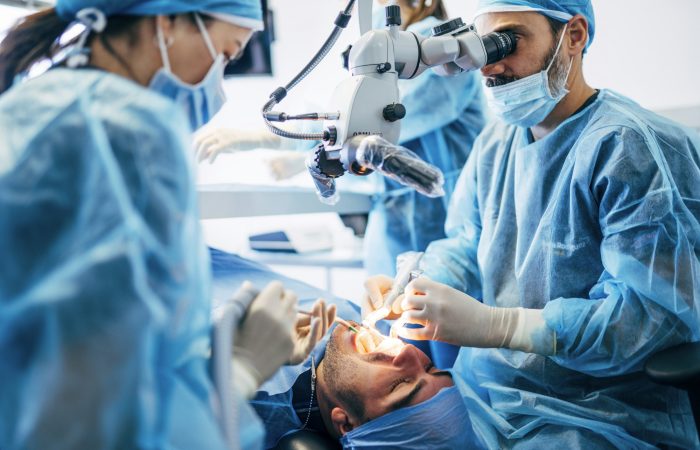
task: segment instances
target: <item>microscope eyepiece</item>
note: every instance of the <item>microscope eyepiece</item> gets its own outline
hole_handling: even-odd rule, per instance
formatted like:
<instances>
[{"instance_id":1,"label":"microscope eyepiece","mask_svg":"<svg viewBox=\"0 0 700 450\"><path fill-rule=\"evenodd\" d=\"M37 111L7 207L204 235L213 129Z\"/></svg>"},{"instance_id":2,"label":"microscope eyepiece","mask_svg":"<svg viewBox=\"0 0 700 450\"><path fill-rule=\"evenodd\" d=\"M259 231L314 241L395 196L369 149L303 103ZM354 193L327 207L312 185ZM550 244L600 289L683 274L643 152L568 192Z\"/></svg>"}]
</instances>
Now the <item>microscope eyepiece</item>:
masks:
<instances>
[{"instance_id":1,"label":"microscope eyepiece","mask_svg":"<svg viewBox=\"0 0 700 450\"><path fill-rule=\"evenodd\" d=\"M510 31L505 31L501 32L493 32L481 37L487 54L487 65L495 63L505 58L516 50L516 41L514 33Z\"/></svg>"}]
</instances>

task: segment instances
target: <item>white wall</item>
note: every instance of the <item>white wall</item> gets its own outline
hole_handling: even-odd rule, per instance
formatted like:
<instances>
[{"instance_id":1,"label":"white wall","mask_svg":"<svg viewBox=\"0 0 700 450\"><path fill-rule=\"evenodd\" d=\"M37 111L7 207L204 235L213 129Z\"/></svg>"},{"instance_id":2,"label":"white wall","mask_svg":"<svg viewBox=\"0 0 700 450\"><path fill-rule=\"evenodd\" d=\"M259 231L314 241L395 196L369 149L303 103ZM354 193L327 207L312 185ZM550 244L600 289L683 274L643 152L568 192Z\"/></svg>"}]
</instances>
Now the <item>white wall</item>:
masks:
<instances>
[{"instance_id":1,"label":"white wall","mask_svg":"<svg viewBox=\"0 0 700 450\"><path fill-rule=\"evenodd\" d=\"M697 20L700 16L700 0L615 0L593 0L596 16L597 29L595 41L585 61L586 76L593 86L611 88L631 97L646 107L654 109L668 109L700 105L700 89L696 81L700 72L700 51L695 30ZM313 55L331 30L331 24L337 13L345 5L345 0L270 0L270 6L275 10L277 39L273 49L275 76L237 79L227 82L227 91L231 100L220 116L216 118L215 124L241 127L262 126L259 110L272 90L288 81ZM346 74L340 67L339 52L359 37L354 20L332 52L315 73L302 83L280 107L290 111L305 109L310 105L322 107L335 86ZM445 0L450 16L461 16L466 21L470 21L476 8L477 0ZM0 34L20 16L22 9L2 6L0 12Z\"/></svg>"},{"instance_id":2,"label":"white wall","mask_svg":"<svg viewBox=\"0 0 700 450\"><path fill-rule=\"evenodd\" d=\"M700 89L697 82L700 71L700 55L695 28L700 14L700 1L696 0L615 0L594 0L597 30L595 40L585 60L585 73L591 85L613 89L631 97L646 107L653 109L665 109L700 105ZM215 120L218 125L229 124L233 126L262 126L259 110L269 94L274 88L287 82L317 50L331 29L330 24L345 2L337 0L270 0L276 15L277 40L273 50L275 76L256 79L236 79L229 82L227 88L231 101L222 115ZM357 38L358 31L354 23L345 32L334 50L314 74L301 84L281 106L283 110L296 111L303 107L305 102L323 105L335 86L346 74L339 66L339 52ZM451 16L461 16L466 21L470 21L476 8L476 0L445 0Z\"/></svg>"}]
</instances>

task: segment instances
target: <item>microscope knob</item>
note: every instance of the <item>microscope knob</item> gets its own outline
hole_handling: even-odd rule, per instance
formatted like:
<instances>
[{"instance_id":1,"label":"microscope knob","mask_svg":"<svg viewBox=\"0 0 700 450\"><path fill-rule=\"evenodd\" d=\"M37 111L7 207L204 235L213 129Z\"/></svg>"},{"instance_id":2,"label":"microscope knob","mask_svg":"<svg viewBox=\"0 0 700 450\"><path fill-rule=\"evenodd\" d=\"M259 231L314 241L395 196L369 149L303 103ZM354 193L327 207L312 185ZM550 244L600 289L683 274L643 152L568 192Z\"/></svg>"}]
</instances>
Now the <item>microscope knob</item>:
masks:
<instances>
[{"instance_id":1,"label":"microscope knob","mask_svg":"<svg viewBox=\"0 0 700 450\"><path fill-rule=\"evenodd\" d=\"M432 36L441 36L445 35L450 34L466 26L461 18L457 18L443 23L437 26L433 27L432 32ZM474 30L474 26L470 25L468 30Z\"/></svg>"},{"instance_id":2,"label":"microscope knob","mask_svg":"<svg viewBox=\"0 0 700 450\"><path fill-rule=\"evenodd\" d=\"M401 11L399 5L390 5L385 7L385 14L386 20L385 22L386 26L401 26Z\"/></svg>"},{"instance_id":3,"label":"microscope knob","mask_svg":"<svg viewBox=\"0 0 700 450\"><path fill-rule=\"evenodd\" d=\"M394 122L403 119L406 115L406 110L404 106L400 103L391 104L386 106L383 110L383 115L384 119L390 122Z\"/></svg>"}]
</instances>

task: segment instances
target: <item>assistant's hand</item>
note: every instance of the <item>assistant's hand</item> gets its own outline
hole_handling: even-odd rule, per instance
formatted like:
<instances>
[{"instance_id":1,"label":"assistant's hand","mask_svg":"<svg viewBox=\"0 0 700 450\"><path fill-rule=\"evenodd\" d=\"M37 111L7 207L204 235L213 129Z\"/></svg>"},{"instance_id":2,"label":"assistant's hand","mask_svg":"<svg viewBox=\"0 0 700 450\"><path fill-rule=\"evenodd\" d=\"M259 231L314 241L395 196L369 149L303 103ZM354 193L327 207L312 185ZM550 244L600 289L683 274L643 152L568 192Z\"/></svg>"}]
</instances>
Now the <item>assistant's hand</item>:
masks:
<instances>
[{"instance_id":1,"label":"assistant's hand","mask_svg":"<svg viewBox=\"0 0 700 450\"><path fill-rule=\"evenodd\" d=\"M363 319L372 312L382 307L384 303L384 296L391 290L394 280L386 275L377 275L367 279L364 284L365 290L361 305L361 314ZM387 319L397 319L400 315L402 311L400 304L404 296L399 296L392 306L392 310Z\"/></svg>"},{"instance_id":2,"label":"assistant's hand","mask_svg":"<svg viewBox=\"0 0 700 450\"><path fill-rule=\"evenodd\" d=\"M297 314L295 329L295 339L294 348L288 363L292 365L299 364L305 360L318 342L320 341L334 322L336 314L336 305L327 306L323 299L319 299L315 302L310 315L302 314Z\"/></svg>"},{"instance_id":3,"label":"assistant's hand","mask_svg":"<svg viewBox=\"0 0 700 450\"><path fill-rule=\"evenodd\" d=\"M279 282L272 282L257 296L248 309L244 318L237 331L234 341L234 362L245 367L253 376L259 386L272 375L275 371L289 360L295 347L295 321L297 298L292 292L284 290L283 285Z\"/></svg>"},{"instance_id":4,"label":"assistant's hand","mask_svg":"<svg viewBox=\"0 0 700 450\"><path fill-rule=\"evenodd\" d=\"M307 153L290 150L288 151L280 151L266 158L265 157L265 162L273 178L278 181L287 179L292 177L307 170L305 162L307 157Z\"/></svg>"},{"instance_id":5,"label":"assistant's hand","mask_svg":"<svg viewBox=\"0 0 700 450\"><path fill-rule=\"evenodd\" d=\"M215 161L219 154L253 150L258 148L275 149L281 148L282 142L281 138L265 130L253 131L247 131L231 129L206 129L195 136L195 149L198 161L201 162L207 159L211 164Z\"/></svg>"}]
</instances>

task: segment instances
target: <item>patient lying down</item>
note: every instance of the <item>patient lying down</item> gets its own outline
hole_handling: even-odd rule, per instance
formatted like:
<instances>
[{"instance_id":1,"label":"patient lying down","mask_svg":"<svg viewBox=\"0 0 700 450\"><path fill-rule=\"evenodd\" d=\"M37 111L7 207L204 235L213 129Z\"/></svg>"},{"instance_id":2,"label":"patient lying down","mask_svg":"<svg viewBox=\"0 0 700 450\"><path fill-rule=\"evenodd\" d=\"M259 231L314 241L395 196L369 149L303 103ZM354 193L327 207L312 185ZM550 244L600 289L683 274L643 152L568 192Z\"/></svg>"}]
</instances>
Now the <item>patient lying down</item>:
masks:
<instances>
[{"instance_id":1,"label":"patient lying down","mask_svg":"<svg viewBox=\"0 0 700 450\"><path fill-rule=\"evenodd\" d=\"M317 370L317 388L319 407L326 429L332 436L339 437L359 426L395 410L423 402L435 396L440 389L454 385L449 372L437 370L429 358L415 346L405 344L399 339L383 337L376 332L372 333L363 328L359 334L354 333L344 326L339 326L334 329L327 346L326 353Z\"/></svg>"},{"instance_id":2,"label":"patient lying down","mask_svg":"<svg viewBox=\"0 0 700 450\"><path fill-rule=\"evenodd\" d=\"M302 368L288 368L276 375L276 380L266 385L252 403L265 424L267 435L266 446L271 449L286 434L303 428L330 436L347 448L467 448L465 444L473 439L468 413L458 389L454 384L450 373L437 369L422 351L397 339L387 338L375 333L371 334L353 322L361 331L358 335L342 325L337 325L329 337L325 349L321 347L315 351L315 367L316 379L312 382L310 361Z\"/></svg>"}]
</instances>

